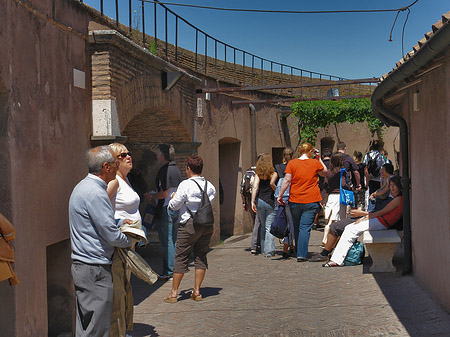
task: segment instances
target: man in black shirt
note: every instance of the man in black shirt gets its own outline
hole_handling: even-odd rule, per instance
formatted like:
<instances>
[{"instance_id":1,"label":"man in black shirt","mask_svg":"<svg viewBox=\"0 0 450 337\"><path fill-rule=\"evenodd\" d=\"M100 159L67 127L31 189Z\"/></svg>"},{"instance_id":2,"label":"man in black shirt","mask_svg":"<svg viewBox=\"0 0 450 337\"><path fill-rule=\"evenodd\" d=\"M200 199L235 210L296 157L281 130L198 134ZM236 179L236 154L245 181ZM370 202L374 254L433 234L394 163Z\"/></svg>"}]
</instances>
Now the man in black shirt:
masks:
<instances>
[{"instance_id":1,"label":"man in black shirt","mask_svg":"<svg viewBox=\"0 0 450 337\"><path fill-rule=\"evenodd\" d=\"M144 196L149 200L157 200L157 214L155 215L157 223L158 236L164 252L163 263L163 270L160 279L172 279L177 235L177 229L178 211L172 211L167 207L172 195L176 190L181 180L181 176L175 162L173 161L175 152L173 146L169 144L160 144L158 147L157 156L158 162L162 165L157 174L156 179L157 193L148 193Z\"/></svg>"},{"instance_id":2,"label":"man in black shirt","mask_svg":"<svg viewBox=\"0 0 450 337\"><path fill-rule=\"evenodd\" d=\"M361 189L360 178L361 178L358 169L359 168L351 156L346 154L346 144L343 142L339 142L337 145L337 152L343 153L344 155L344 167L347 175L348 177L350 173L351 174L351 178L354 190L358 191Z\"/></svg>"}]
</instances>

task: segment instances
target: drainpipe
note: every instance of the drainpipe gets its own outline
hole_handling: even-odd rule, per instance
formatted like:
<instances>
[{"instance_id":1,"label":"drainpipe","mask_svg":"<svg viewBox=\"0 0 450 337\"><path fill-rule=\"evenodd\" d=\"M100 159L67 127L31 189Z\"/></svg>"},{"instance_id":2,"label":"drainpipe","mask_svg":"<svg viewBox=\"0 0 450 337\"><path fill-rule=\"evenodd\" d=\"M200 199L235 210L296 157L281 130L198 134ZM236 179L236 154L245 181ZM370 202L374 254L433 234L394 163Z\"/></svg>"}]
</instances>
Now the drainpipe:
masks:
<instances>
[{"instance_id":1,"label":"drainpipe","mask_svg":"<svg viewBox=\"0 0 450 337\"><path fill-rule=\"evenodd\" d=\"M252 161L251 166L255 165L257 156L256 143L256 117L255 108L253 104L249 104L250 113L251 129L251 157Z\"/></svg>"},{"instance_id":2,"label":"drainpipe","mask_svg":"<svg viewBox=\"0 0 450 337\"><path fill-rule=\"evenodd\" d=\"M442 52L449 46L450 36L450 20L444 21L444 17L442 20L443 26L433 34L420 49L402 64L376 87L371 98L373 110L375 115L388 125L397 125L400 129L400 136L401 154L403 167L402 169L403 209L404 237L404 255L403 274L408 274L412 272L412 250L411 237L410 214L410 188L409 165L408 142L408 129L406 121L399 115L386 107L383 103L383 98L388 92L401 86L404 80L414 75L420 69L432 60L438 54Z\"/></svg>"},{"instance_id":3,"label":"drainpipe","mask_svg":"<svg viewBox=\"0 0 450 337\"><path fill-rule=\"evenodd\" d=\"M407 123L401 116L388 109L382 104L381 99L375 101L372 99L373 110L378 112L396 122L400 129L400 144L402 164L402 177L403 213L404 250L404 256L403 269L402 271L404 275L412 273L412 247L410 219L410 187L409 166L408 131Z\"/></svg>"}]
</instances>

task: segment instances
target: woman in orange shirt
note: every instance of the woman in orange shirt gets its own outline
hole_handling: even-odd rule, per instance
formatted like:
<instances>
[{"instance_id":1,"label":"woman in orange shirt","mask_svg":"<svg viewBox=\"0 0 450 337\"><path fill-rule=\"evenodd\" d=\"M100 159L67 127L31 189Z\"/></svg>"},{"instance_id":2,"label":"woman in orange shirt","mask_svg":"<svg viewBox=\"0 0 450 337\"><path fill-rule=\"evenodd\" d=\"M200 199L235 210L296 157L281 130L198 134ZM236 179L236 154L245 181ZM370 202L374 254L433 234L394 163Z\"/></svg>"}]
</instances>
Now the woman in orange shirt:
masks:
<instances>
[{"instance_id":1,"label":"woman in orange shirt","mask_svg":"<svg viewBox=\"0 0 450 337\"><path fill-rule=\"evenodd\" d=\"M322 199L318 185L318 175L326 176L327 170L320 157L320 153L310 143L303 143L298 149L300 157L289 162L286 168L285 175L277 200L280 205L284 203L282 196L286 189L290 186L289 203L294 225L294 237L297 243L297 262L307 261L308 248L310 233L315 216L320 208L319 203Z\"/></svg>"}]
</instances>

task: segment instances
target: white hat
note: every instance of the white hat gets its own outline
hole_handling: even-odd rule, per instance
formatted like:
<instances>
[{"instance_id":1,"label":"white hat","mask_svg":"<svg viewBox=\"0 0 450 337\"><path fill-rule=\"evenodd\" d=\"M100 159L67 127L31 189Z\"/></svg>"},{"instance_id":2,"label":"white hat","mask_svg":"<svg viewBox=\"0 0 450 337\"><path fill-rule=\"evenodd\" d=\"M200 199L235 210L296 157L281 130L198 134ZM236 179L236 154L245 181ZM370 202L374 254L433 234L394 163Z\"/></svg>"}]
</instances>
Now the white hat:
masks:
<instances>
[{"instance_id":1,"label":"white hat","mask_svg":"<svg viewBox=\"0 0 450 337\"><path fill-rule=\"evenodd\" d=\"M135 220L130 224L126 224L124 223L120 228L121 232L125 234L133 234L139 237L140 240L144 241L145 244L147 244L147 240L145 234L145 233L142 228L142 224L140 220Z\"/></svg>"}]
</instances>

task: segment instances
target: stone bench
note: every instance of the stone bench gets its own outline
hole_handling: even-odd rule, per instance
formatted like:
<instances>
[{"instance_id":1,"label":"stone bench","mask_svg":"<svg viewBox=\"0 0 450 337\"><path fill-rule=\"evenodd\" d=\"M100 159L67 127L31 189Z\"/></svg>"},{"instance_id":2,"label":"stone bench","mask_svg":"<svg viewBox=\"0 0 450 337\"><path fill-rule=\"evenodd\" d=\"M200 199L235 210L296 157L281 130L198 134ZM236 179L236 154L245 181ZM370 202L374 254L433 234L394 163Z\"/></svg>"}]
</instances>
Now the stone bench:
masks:
<instances>
[{"instance_id":1,"label":"stone bench","mask_svg":"<svg viewBox=\"0 0 450 337\"><path fill-rule=\"evenodd\" d=\"M391 272L395 273L396 269L392 263L392 260L398 244L401 240L397 230L381 230L379 231L365 231L363 235L363 242L373 262L370 268L370 272Z\"/></svg>"}]
</instances>

